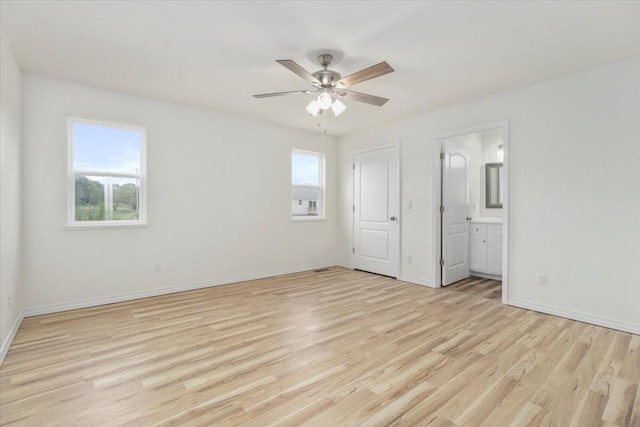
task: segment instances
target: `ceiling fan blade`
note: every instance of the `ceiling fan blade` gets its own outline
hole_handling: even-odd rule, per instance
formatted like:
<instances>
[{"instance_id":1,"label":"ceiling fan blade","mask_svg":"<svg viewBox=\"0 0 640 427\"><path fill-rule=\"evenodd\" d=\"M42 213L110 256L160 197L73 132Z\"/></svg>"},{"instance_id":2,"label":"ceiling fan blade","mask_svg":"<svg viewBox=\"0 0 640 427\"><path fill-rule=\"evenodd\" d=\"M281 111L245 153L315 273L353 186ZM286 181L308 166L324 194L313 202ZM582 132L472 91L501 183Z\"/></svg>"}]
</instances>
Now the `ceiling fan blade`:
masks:
<instances>
[{"instance_id":1,"label":"ceiling fan blade","mask_svg":"<svg viewBox=\"0 0 640 427\"><path fill-rule=\"evenodd\" d=\"M380 106L384 105L389 99L367 94L357 92L353 91L344 90L339 92L336 92L340 97L351 100L365 103L373 105Z\"/></svg>"},{"instance_id":2,"label":"ceiling fan blade","mask_svg":"<svg viewBox=\"0 0 640 427\"><path fill-rule=\"evenodd\" d=\"M359 71L343 78L336 83L336 88L345 88L362 82L368 80L393 72L395 70L386 62L384 61L380 63Z\"/></svg>"},{"instance_id":3,"label":"ceiling fan blade","mask_svg":"<svg viewBox=\"0 0 640 427\"><path fill-rule=\"evenodd\" d=\"M287 68L308 82L314 84L321 84L321 82L310 73L302 67L292 60L277 60L275 61Z\"/></svg>"},{"instance_id":4,"label":"ceiling fan blade","mask_svg":"<svg viewBox=\"0 0 640 427\"><path fill-rule=\"evenodd\" d=\"M298 91L291 91L272 93L253 95L256 98L263 98L281 96L293 94L308 94L313 93L318 91L304 90L300 90Z\"/></svg>"}]
</instances>

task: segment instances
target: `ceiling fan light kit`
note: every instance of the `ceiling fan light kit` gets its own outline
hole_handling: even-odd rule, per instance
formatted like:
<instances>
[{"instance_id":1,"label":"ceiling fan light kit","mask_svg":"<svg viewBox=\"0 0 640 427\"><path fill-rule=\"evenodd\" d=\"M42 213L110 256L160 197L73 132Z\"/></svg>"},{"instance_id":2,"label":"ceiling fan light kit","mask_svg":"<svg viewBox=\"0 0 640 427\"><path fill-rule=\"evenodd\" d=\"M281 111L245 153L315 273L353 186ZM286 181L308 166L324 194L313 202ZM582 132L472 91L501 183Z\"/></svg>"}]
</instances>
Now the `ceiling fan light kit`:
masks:
<instances>
[{"instance_id":1,"label":"ceiling fan light kit","mask_svg":"<svg viewBox=\"0 0 640 427\"><path fill-rule=\"evenodd\" d=\"M346 110L347 106L338 99L338 97L377 106L383 106L389 99L347 90L347 87L393 72L395 70L385 62L380 63L357 72L343 78L340 74L328 68L333 58L331 54L323 54L318 56L318 61L323 69L316 72L310 73L292 60L280 60L276 61L314 86L315 90L306 90L282 92L253 95L257 98L262 98L296 94L319 94L315 100L311 101L305 108L308 113L315 117L321 112L331 109L336 117Z\"/></svg>"},{"instance_id":2,"label":"ceiling fan light kit","mask_svg":"<svg viewBox=\"0 0 640 427\"><path fill-rule=\"evenodd\" d=\"M346 105L339 100L331 97L322 99L321 98L324 94L319 96L317 100L314 100L309 104L305 108L309 114L315 117L318 115L321 110L328 110L330 107L336 117L346 110Z\"/></svg>"},{"instance_id":3,"label":"ceiling fan light kit","mask_svg":"<svg viewBox=\"0 0 640 427\"><path fill-rule=\"evenodd\" d=\"M331 108L333 112L336 117L340 115L347 108L345 104L344 104L339 100L335 99L333 103L332 102Z\"/></svg>"},{"instance_id":4,"label":"ceiling fan light kit","mask_svg":"<svg viewBox=\"0 0 640 427\"><path fill-rule=\"evenodd\" d=\"M320 110L320 107L316 101L317 100L313 100L306 108L307 112L314 117L317 116Z\"/></svg>"},{"instance_id":5,"label":"ceiling fan light kit","mask_svg":"<svg viewBox=\"0 0 640 427\"><path fill-rule=\"evenodd\" d=\"M333 101L333 99L329 93L325 92L323 92L318 96L317 101L316 101L321 110L326 110L330 108Z\"/></svg>"}]
</instances>

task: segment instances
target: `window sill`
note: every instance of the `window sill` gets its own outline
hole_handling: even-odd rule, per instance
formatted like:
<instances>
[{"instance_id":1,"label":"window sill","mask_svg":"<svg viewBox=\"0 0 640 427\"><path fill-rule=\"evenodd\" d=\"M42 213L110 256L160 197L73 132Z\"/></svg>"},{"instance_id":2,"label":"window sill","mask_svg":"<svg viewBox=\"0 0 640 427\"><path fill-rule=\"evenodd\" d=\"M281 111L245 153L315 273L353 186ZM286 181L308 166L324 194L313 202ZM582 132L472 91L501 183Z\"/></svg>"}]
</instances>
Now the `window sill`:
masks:
<instances>
[{"instance_id":1,"label":"window sill","mask_svg":"<svg viewBox=\"0 0 640 427\"><path fill-rule=\"evenodd\" d=\"M75 223L71 224L66 224L64 227L65 230L93 230L116 229L139 228L144 228L148 227L148 223L144 222L136 222L134 223L130 222L126 223L112 222L103 222L99 224L92 223L90 224Z\"/></svg>"},{"instance_id":2,"label":"window sill","mask_svg":"<svg viewBox=\"0 0 640 427\"><path fill-rule=\"evenodd\" d=\"M319 222L326 221L326 218L322 217L292 217L291 220L293 222Z\"/></svg>"}]
</instances>

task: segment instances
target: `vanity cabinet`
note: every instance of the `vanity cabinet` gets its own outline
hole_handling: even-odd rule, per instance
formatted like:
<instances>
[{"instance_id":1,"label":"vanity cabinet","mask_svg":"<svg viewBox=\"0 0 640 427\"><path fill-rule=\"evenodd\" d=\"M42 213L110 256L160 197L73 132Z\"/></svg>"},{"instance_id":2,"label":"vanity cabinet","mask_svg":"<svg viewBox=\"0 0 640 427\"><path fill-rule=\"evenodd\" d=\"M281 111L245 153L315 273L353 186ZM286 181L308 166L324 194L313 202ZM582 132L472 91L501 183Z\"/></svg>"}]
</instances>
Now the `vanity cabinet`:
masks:
<instances>
[{"instance_id":1,"label":"vanity cabinet","mask_svg":"<svg viewBox=\"0 0 640 427\"><path fill-rule=\"evenodd\" d=\"M469 231L469 242L470 266L471 274L480 273L479 275L501 276L502 272L502 223L491 222L471 221Z\"/></svg>"}]
</instances>

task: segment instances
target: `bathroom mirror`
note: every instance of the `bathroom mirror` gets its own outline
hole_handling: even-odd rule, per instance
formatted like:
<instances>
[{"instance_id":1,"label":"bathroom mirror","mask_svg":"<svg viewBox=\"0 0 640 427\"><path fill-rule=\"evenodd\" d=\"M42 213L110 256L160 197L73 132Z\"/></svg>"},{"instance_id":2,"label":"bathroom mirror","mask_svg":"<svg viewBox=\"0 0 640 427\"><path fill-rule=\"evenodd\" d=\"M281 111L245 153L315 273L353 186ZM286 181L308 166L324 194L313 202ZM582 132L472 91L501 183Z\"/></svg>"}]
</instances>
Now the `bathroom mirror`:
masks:
<instances>
[{"instance_id":1,"label":"bathroom mirror","mask_svg":"<svg viewBox=\"0 0 640 427\"><path fill-rule=\"evenodd\" d=\"M495 208L503 208L503 163L486 163L486 208L490 209Z\"/></svg>"}]
</instances>

